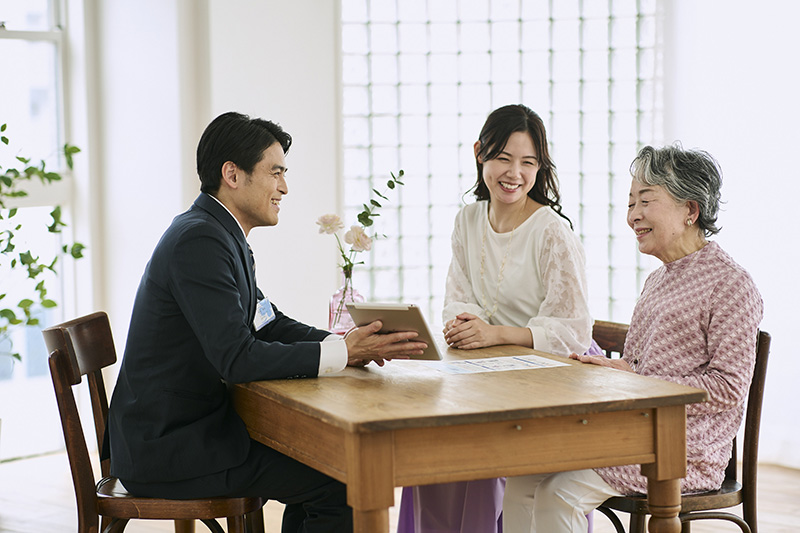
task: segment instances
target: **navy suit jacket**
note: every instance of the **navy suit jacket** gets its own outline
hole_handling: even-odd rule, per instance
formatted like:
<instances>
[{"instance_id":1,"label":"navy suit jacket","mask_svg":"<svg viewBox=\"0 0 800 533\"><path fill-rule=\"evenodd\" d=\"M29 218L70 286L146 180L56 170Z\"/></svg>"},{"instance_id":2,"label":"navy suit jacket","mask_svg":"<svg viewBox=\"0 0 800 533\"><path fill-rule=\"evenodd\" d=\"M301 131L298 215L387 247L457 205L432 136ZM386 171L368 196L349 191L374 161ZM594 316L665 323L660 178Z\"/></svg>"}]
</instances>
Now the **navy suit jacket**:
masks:
<instances>
[{"instance_id":1,"label":"navy suit jacket","mask_svg":"<svg viewBox=\"0 0 800 533\"><path fill-rule=\"evenodd\" d=\"M273 305L276 318L256 333L253 323L257 301L264 297L256 286L247 242L237 222L214 198L202 193L188 211L176 217L156 247L137 290L124 356L110 405L107 433L113 476L142 483L178 481L221 471L244 463L250 444L245 425L233 409L227 384L279 378L317 376L321 341L330 333L300 323L284 315Z\"/></svg>"}]
</instances>

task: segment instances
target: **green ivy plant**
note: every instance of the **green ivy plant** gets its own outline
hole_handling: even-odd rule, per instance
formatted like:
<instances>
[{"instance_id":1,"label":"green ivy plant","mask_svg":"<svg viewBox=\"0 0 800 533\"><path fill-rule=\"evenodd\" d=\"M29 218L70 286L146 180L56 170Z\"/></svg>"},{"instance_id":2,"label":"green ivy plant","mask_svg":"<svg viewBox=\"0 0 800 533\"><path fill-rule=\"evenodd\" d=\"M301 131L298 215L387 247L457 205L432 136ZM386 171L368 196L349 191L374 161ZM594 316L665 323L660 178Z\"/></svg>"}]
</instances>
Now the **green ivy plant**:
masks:
<instances>
[{"instance_id":1,"label":"green ivy plant","mask_svg":"<svg viewBox=\"0 0 800 533\"><path fill-rule=\"evenodd\" d=\"M14 200L27 196L25 184L37 179L46 184L62 180L62 175L47 169L44 159L38 164L32 164L31 159L16 155L17 167L0 168L0 241L0 267L25 271L33 287L32 294L16 303L10 303L6 301L7 294L4 289L7 279L0 280L0 346L7 345L1 341L10 341L10 328L17 326L31 326L38 325L39 321L35 314L37 307L48 308L56 307L57 303L49 297L45 282L40 276L46 271L56 273L56 265L60 255L68 255L76 259L83 257L84 244L76 243L63 246L60 254L50 260L43 259L40 255L29 249L18 249L14 239L16 234L23 226L15 217L19 209L9 206ZM51 220L45 222L50 233L60 233L66 225L62 220L61 206L55 206L50 214ZM78 147L65 143L63 150L67 166L71 171L73 167L73 156L81 151ZM7 124L3 123L0 127L0 141L6 150L10 140L6 135ZM0 355L9 355L17 360L21 359L20 354L13 351L13 343L10 352L0 351Z\"/></svg>"}]
</instances>

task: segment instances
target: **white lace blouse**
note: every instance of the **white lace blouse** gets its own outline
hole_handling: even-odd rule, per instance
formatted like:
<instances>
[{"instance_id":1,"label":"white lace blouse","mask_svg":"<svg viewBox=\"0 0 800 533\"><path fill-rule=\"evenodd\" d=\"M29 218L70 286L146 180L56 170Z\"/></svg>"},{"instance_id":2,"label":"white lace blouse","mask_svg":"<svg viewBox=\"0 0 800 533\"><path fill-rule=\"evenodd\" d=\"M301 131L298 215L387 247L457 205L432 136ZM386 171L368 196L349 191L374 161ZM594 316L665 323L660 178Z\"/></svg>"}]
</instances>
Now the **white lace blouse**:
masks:
<instances>
[{"instance_id":1,"label":"white lace blouse","mask_svg":"<svg viewBox=\"0 0 800 533\"><path fill-rule=\"evenodd\" d=\"M464 311L475 314L493 325L527 327L531 330L534 346L538 350L566 356L573 352L584 353L590 345L593 321L589 313L584 251L579 239L563 219L549 207L539 208L512 233L496 233L488 222L488 201L479 201L463 207L456 217L452 240L452 258L447 278L443 319L445 323ZM481 253L485 233L485 260L483 276L481 272ZM498 275L504 261L502 279L498 285ZM496 311L487 319L497 302Z\"/></svg>"}]
</instances>

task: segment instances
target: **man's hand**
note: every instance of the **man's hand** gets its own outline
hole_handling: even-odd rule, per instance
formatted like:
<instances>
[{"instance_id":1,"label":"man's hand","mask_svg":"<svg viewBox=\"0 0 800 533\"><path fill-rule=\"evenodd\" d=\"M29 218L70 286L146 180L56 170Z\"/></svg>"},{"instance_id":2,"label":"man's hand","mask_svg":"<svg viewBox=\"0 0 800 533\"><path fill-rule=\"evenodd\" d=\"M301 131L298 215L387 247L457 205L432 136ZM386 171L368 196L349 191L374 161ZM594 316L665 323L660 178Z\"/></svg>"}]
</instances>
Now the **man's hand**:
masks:
<instances>
[{"instance_id":1,"label":"man's hand","mask_svg":"<svg viewBox=\"0 0 800 533\"><path fill-rule=\"evenodd\" d=\"M379 366L383 366L385 361L393 359L407 359L411 356L422 355L423 351L428 345L424 342L410 340L418 337L417 332L411 331L382 334L377 333L383 325L379 320L364 326L355 328L350 330L345 337L348 354L348 366L363 366L374 360Z\"/></svg>"},{"instance_id":2,"label":"man's hand","mask_svg":"<svg viewBox=\"0 0 800 533\"><path fill-rule=\"evenodd\" d=\"M630 365L624 359L611 359L602 355L580 355L573 353L568 356L572 359L578 360L584 363L593 364L600 366L604 366L630 372L634 372Z\"/></svg>"},{"instance_id":3,"label":"man's hand","mask_svg":"<svg viewBox=\"0 0 800 533\"><path fill-rule=\"evenodd\" d=\"M444 329L445 340L450 347L462 349L474 349L499 344L495 334L496 327L489 324L477 316L469 313L460 313L455 319L448 321Z\"/></svg>"}]
</instances>

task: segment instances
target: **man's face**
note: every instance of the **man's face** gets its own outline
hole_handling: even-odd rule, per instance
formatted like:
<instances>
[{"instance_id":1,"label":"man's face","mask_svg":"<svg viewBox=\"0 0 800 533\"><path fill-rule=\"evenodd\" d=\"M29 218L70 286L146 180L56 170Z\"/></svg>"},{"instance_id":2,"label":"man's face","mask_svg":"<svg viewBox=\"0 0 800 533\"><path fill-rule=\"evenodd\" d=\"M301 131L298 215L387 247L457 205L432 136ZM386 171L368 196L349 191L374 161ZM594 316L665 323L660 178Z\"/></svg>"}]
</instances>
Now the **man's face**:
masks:
<instances>
[{"instance_id":1,"label":"man's face","mask_svg":"<svg viewBox=\"0 0 800 533\"><path fill-rule=\"evenodd\" d=\"M279 142L275 142L263 152L262 158L255 166L251 174L244 173L244 183L239 190L236 198L237 218L242 225L245 233L249 233L250 229L261 226L273 226L278 223L281 199L283 195L288 194L288 189L285 179L286 168L284 152Z\"/></svg>"}]
</instances>

